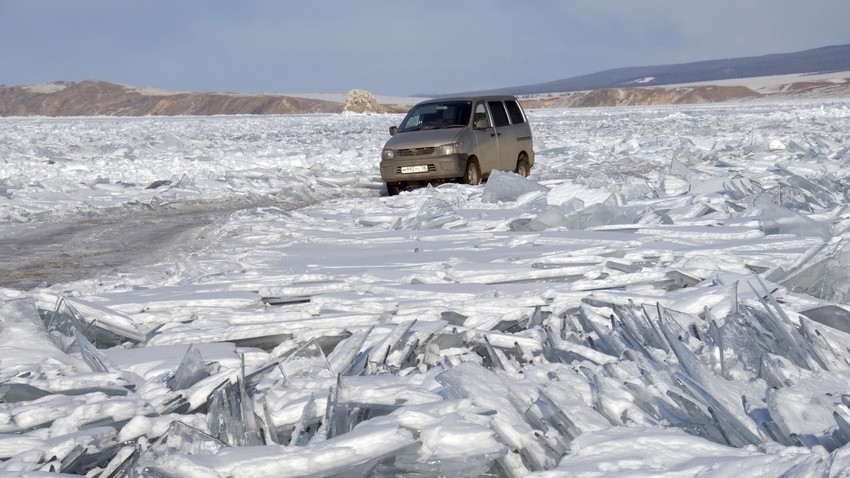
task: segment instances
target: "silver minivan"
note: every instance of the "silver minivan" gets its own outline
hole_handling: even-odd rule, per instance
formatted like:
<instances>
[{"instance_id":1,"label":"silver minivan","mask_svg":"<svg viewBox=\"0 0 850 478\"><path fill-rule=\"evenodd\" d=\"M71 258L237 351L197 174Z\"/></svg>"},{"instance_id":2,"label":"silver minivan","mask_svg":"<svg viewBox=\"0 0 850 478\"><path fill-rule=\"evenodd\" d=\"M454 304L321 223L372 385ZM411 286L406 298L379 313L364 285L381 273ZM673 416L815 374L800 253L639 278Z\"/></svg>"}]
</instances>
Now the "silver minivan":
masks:
<instances>
[{"instance_id":1,"label":"silver minivan","mask_svg":"<svg viewBox=\"0 0 850 478\"><path fill-rule=\"evenodd\" d=\"M407 114L399 126L390 127L391 137L384 147L380 164L381 177L386 182L388 193L393 196L409 188L429 184L453 181L476 185L488 177L493 170L513 171L526 177L534 163L531 130L526 116L518 100L512 96L469 96L428 100L415 105Z\"/></svg>"}]
</instances>

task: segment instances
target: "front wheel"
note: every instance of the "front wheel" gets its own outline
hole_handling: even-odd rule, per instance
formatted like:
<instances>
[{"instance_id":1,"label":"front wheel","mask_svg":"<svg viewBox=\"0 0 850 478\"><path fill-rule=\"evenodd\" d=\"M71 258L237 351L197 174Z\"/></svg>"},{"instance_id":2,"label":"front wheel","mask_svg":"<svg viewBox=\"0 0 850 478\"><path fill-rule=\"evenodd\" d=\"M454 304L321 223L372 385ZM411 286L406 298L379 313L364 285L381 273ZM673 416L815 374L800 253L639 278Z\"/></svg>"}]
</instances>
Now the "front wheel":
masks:
<instances>
[{"instance_id":1,"label":"front wheel","mask_svg":"<svg viewBox=\"0 0 850 478\"><path fill-rule=\"evenodd\" d=\"M387 183L387 191L389 196L395 196L399 194L400 192L404 191L404 190L403 186L402 188L399 183Z\"/></svg>"},{"instance_id":2,"label":"front wheel","mask_svg":"<svg viewBox=\"0 0 850 478\"><path fill-rule=\"evenodd\" d=\"M473 185L479 185L481 181L481 175L480 168L476 159L469 159L466 165L466 169L462 181L464 184Z\"/></svg>"},{"instance_id":3,"label":"front wheel","mask_svg":"<svg viewBox=\"0 0 850 478\"><path fill-rule=\"evenodd\" d=\"M531 168L528 160L528 156L524 153L521 153L518 159L516 167L515 172L523 177L528 177L530 173Z\"/></svg>"}]
</instances>

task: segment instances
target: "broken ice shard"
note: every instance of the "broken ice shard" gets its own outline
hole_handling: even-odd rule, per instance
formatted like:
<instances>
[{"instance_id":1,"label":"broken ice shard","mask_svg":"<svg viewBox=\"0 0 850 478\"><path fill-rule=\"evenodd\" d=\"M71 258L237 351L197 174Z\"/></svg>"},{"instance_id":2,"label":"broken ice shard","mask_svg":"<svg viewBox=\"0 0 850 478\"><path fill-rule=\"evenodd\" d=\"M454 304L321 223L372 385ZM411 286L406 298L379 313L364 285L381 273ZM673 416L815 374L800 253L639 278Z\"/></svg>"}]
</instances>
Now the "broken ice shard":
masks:
<instances>
[{"instance_id":1,"label":"broken ice shard","mask_svg":"<svg viewBox=\"0 0 850 478\"><path fill-rule=\"evenodd\" d=\"M265 440L263 431L259 428L254 410L253 403L246 390L244 370L244 355L243 364L239 375L235 381L227 380L216 388L207 399L208 421L210 432L214 437L232 446L263 445Z\"/></svg>"},{"instance_id":2,"label":"broken ice shard","mask_svg":"<svg viewBox=\"0 0 850 478\"><path fill-rule=\"evenodd\" d=\"M404 348L404 338L407 337L410 331L417 321L414 320L409 322L397 325L383 340L373 346L370 353L366 374L372 375L389 366L394 366L398 368L399 364L397 360L392 362L390 359L392 353Z\"/></svg>"},{"instance_id":3,"label":"broken ice shard","mask_svg":"<svg viewBox=\"0 0 850 478\"><path fill-rule=\"evenodd\" d=\"M373 329L373 326L368 328L361 328L353 331L351 335L340 342L329 355L327 359L332 372L336 374L343 374L351 368L363 345Z\"/></svg>"},{"instance_id":4,"label":"broken ice shard","mask_svg":"<svg viewBox=\"0 0 850 478\"><path fill-rule=\"evenodd\" d=\"M806 216L794 212L786 208L778 206L771 205L765 207L758 217L761 222L761 228L765 235L780 234L789 234L804 237L817 237L828 241L832 236L832 232L830 226L816 221Z\"/></svg>"},{"instance_id":5,"label":"broken ice shard","mask_svg":"<svg viewBox=\"0 0 850 478\"><path fill-rule=\"evenodd\" d=\"M460 220L450 203L442 199L432 198L428 198L424 203L417 214L405 227L412 229L424 230L429 229L437 229L442 227L447 224L455 222Z\"/></svg>"},{"instance_id":6,"label":"broken ice shard","mask_svg":"<svg viewBox=\"0 0 850 478\"><path fill-rule=\"evenodd\" d=\"M186 455L213 455L228 445L221 441L197 429L178 421L173 421L167 431L144 452L138 458L136 462L132 464L129 474L129 478L160 476L168 477L175 476L174 471L168 468L167 456L175 454Z\"/></svg>"},{"instance_id":7,"label":"broken ice shard","mask_svg":"<svg viewBox=\"0 0 850 478\"><path fill-rule=\"evenodd\" d=\"M568 449L568 443L577 437L583 432L570 420L564 411L555 404L541 388L537 398L525 412L525 416L531 423L536 425L545 432L548 427L554 428L566 441L562 444L565 449Z\"/></svg>"},{"instance_id":8,"label":"broken ice shard","mask_svg":"<svg viewBox=\"0 0 850 478\"><path fill-rule=\"evenodd\" d=\"M539 192L542 193L548 192L549 188L516 174L496 170L492 172L484 186L482 193L482 201L492 203L518 200L522 196L531 193Z\"/></svg>"},{"instance_id":9,"label":"broken ice shard","mask_svg":"<svg viewBox=\"0 0 850 478\"><path fill-rule=\"evenodd\" d=\"M111 371L115 371L114 367L110 367L107 360L77 329L73 329L74 336L81 355L83 359L93 372L97 372L106 373Z\"/></svg>"},{"instance_id":10,"label":"broken ice shard","mask_svg":"<svg viewBox=\"0 0 850 478\"><path fill-rule=\"evenodd\" d=\"M397 406L372 403L355 402L344 399L345 387L342 380L342 376L338 376L338 382L329 395L325 419L326 427L326 438L332 438L350 432L357 424L375 417L386 415L397 409Z\"/></svg>"},{"instance_id":11,"label":"broken ice shard","mask_svg":"<svg viewBox=\"0 0 850 478\"><path fill-rule=\"evenodd\" d=\"M828 301L843 304L850 302L850 240L843 238L838 241L826 244L819 245L800 258L787 272L780 269L769 275L768 279L779 283L792 291L805 293Z\"/></svg>"},{"instance_id":12,"label":"broken ice shard","mask_svg":"<svg viewBox=\"0 0 850 478\"><path fill-rule=\"evenodd\" d=\"M243 400L240 390L241 386L241 379L237 379L235 383L227 381L214 390L208 399L207 407L208 411L208 422L210 430L212 436L232 446L258 445L262 444L262 432L255 426L251 426L247 419L254 419L254 412L249 400Z\"/></svg>"},{"instance_id":13,"label":"broken ice shard","mask_svg":"<svg viewBox=\"0 0 850 478\"><path fill-rule=\"evenodd\" d=\"M167 384L172 391L183 390L193 385L204 378L209 376L209 369L204 362L200 350L192 344L188 348L181 362L173 375L168 379Z\"/></svg>"},{"instance_id":14,"label":"broken ice shard","mask_svg":"<svg viewBox=\"0 0 850 478\"><path fill-rule=\"evenodd\" d=\"M802 311L801 314L821 324L828 326L846 333L850 333L850 312L836 305L829 304Z\"/></svg>"},{"instance_id":15,"label":"broken ice shard","mask_svg":"<svg viewBox=\"0 0 850 478\"><path fill-rule=\"evenodd\" d=\"M45 327L54 343L65 351L74 346L75 337L72 330L77 330L87 338L95 347L106 348L120 345L125 342L138 343L145 338L132 324L125 323L120 326L99 321L95 318L88 321L72 302L60 295L57 299L53 311L40 311ZM80 303L87 311L99 313L101 318L109 314L117 316L118 314L101 307ZM127 317L111 317L113 321L129 321Z\"/></svg>"},{"instance_id":16,"label":"broken ice shard","mask_svg":"<svg viewBox=\"0 0 850 478\"><path fill-rule=\"evenodd\" d=\"M289 446L303 446L309 441L311 434L310 420L315 414L314 410L316 406L315 394L311 393L308 401L305 405L302 414L296 423L290 437ZM315 430L315 425L312 430Z\"/></svg>"}]
</instances>

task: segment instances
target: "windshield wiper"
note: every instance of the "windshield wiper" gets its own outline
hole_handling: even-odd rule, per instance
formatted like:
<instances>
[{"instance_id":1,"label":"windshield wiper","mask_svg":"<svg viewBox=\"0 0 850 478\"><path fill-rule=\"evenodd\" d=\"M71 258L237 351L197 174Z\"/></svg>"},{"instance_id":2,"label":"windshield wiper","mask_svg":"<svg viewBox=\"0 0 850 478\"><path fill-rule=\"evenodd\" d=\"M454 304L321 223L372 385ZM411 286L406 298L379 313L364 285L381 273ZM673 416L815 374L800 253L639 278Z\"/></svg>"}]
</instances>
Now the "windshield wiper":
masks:
<instances>
[{"instance_id":1,"label":"windshield wiper","mask_svg":"<svg viewBox=\"0 0 850 478\"><path fill-rule=\"evenodd\" d=\"M404 129L402 132L416 131L421 130L428 130L441 128L439 126L431 125L417 125L419 126L415 126L408 128Z\"/></svg>"}]
</instances>

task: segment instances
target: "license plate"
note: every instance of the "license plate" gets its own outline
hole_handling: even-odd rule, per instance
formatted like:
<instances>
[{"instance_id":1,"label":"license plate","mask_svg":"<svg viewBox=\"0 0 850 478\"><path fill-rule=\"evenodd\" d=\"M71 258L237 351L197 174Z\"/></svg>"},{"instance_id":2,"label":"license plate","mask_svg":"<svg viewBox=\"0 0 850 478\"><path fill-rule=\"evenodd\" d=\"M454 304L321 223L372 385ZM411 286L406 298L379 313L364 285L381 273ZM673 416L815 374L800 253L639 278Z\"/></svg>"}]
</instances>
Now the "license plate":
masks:
<instances>
[{"instance_id":1,"label":"license plate","mask_svg":"<svg viewBox=\"0 0 850 478\"><path fill-rule=\"evenodd\" d=\"M401 167L401 174L428 172L428 165L418 165L416 166L405 166Z\"/></svg>"}]
</instances>

